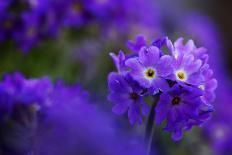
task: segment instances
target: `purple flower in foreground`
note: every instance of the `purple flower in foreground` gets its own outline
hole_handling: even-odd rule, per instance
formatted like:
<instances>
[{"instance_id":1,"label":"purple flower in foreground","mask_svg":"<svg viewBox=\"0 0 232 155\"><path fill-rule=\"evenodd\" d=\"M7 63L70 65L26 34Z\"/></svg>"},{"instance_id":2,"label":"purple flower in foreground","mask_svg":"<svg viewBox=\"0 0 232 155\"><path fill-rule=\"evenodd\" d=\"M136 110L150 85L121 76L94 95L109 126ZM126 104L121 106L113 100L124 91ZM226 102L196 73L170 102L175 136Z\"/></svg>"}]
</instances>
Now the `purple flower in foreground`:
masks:
<instances>
[{"instance_id":1,"label":"purple flower in foreground","mask_svg":"<svg viewBox=\"0 0 232 155\"><path fill-rule=\"evenodd\" d=\"M167 120L165 131L171 132L173 140L181 140L184 131L188 131L194 126L201 126L210 118L214 108L211 104L215 98L214 92L217 86L217 81L213 77L213 73L208 64L208 56L207 51L204 47L197 48L192 40L190 40L185 44L183 44L183 38L179 38L174 44L166 37L157 39L150 45L146 43L144 37L138 36L136 42L129 42L129 47L134 53L128 56L121 52L120 52L118 56L111 54L118 70L118 74L114 73L118 77L110 75L108 81L111 92L109 100L116 103L114 108L118 110L122 113L126 111L131 102L138 102L143 96L143 98L151 96L155 98L159 98L153 106L155 106L156 118L156 123L160 124L165 120ZM144 103L137 107L137 120L141 119L139 111ZM139 92L135 91L134 82L137 82ZM136 98L130 98L132 92L137 93ZM164 51L162 47L167 47L168 53Z\"/></svg>"},{"instance_id":2,"label":"purple flower in foreground","mask_svg":"<svg viewBox=\"0 0 232 155\"><path fill-rule=\"evenodd\" d=\"M134 155L145 154L145 147L142 138L137 135L134 131L130 131L130 135L115 123L115 120L109 112L103 111L99 106L103 105L101 101L97 104L98 101L91 101L90 94L84 90L79 85L68 86L59 81L55 86L50 98L51 106L47 110L44 117L38 123L38 127L34 141L34 148L33 152L36 154L44 154L49 155L53 154L60 155L68 154L69 155L84 154L107 155L127 155L132 154Z\"/></svg>"},{"instance_id":3,"label":"purple flower in foreground","mask_svg":"<svg viewBox=\"0 0 232 155\"><path fill-rule=\"evenodd\" d=\"M188 84L195 85L199 85L202 80L203 77L202 76L200 73L200 69L202 65L202 61L198 59L199 60L195 60L193 55L189 54L190 55L185 54L182 58L173 58L174 78L174 80L179 81L177 82L183 83L183 82Z\"/></svg>"},{"instance_id":4,"label":"purple flower in foreground","mask_svg":"<svg viewBox=\"0 0 232 155\"><path fill-rule=\"evenodd\" d=\"M144 102L142 97L141 95L143 91L139 85L128 77L123 77L123 76L116 73L111 73L108 78L108 84L110 91L110 93L108 97L109 100L114 103L113 112L117 114L122 114L128 111L128 117L131 124L135 124L136 122L141 123L142 123L142 119L141 114L146 115L148 114L148 109L149 109L148 105Z\"/></svg>"},{"instance_id":5,"label":"purple flower in foreground","mask_svg":"<svg viewBox=\"0 0 232 155\"><path fill-rule=\"evenodd\" d=\"M159 124L165 120L167 120L167 124L164 130L172 133L172 137L174 140L178 140L182 138L183 132L185 130L189 130L192 126L191 122L195 120L197 120L201 117L200 113L201 111L201 107L203 103L201 99L202 93L200 89L192 87L186 86L184 87L180 85L176 84L168 91L161 94L160 99L155 109L156 113L156 123Z\"/></svg>"},{"instance_id":6,"label":"purple flower in foreground","mask_svg":"<svg viewBox=\"0 0 232 155\"><path fill-rule=\"evenodd\" d=\"M130 73L131 77L137 81L143 87L151 89L153 94L157 93L160 90L165 90L169 87L165 79L166 78L168 79L172 72L171 64L171 60L172 60L170 56L166 55L160 57L160 51L157 47L153 46L149 46L151 47L143 47L140 49L138 57L133 57L125 61L126 66L130 68L131 69Z\"/></svg>"}]
</instances>

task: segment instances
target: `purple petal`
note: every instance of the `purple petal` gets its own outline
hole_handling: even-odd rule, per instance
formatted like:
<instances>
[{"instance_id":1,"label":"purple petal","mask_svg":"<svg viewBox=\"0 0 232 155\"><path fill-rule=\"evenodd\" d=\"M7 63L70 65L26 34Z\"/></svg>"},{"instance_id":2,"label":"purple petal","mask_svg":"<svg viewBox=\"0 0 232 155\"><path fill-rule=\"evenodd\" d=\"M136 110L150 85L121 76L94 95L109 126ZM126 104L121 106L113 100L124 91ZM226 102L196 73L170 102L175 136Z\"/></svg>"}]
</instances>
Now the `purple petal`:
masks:
<instances>
[{"instance_id":1,"label":"purple petal","mask_svg":"<svg viewBox=\"0 0 232 155\"><path fill-rule=\"evenodd\" d=\"M123 51L120 51L118 55L118 56L113 53L110 53L110 55L113 60L116 67L119 72L121 72L122 68L123 70L124 65L125 55Z\"/></svg>"},{"instance_id":2,"label":"purple petal","mask_svg":"<svg viewBox=\"0 0 232 155\"><path fill-rule=\"evenodd\" d=\"M135 52L137 52L135 53L139 52L140 49L144 46L146 46L146 40L144 36L139 35L139 36L136 37L136 41L135 42L130 40L130 41L127 42L127 45L129 48L130 49Z\"/></svg>"},{"instance_id":3,"label":"purple petal","mask_svg":"<svg viewBox=\"0 0 232 155\"><path fill-rule=\"evenodd\" d=\"M188 64L185 65L187 66L184 66L185 69L188 74L192 74L198 71L199 71L200 68L202 64L202 61L198 59L198 60L192 62Z\"/></svg>"},{"instance_id":4,"label":"purple petal","mask_svg":"<svg viewBox=\"0 0 232 155\"><path fill-rule=\"evenodd\" d=\"M151 67L155 65L158 61L160 57L160 52L158 48L154 46L150 46L149 48L145 48L145 47L140 50L139 53L139 59L144 66L147 67Z\"/></svg>"},{"instance_id":5,"label":"purple petal","mask_svg":"<svg viewBox=\"0 0 232 155\"><path fill-rule=\"evenodd\" d=\"M200 85L203 80L203 76L202 75L198 73L193 73L195 74L190 75L187 80L186 82L189 84L196 85Z\"/></svg>"},{"instance_id":6,"label":"purple petal","mask_svg":"<svg viewBox=\"0 0 232 155\"><path fill-rule=\"evenodd\" d=\"M132 103L131 104L128 111L128 117L131 124L135 124L137 122L140 124L142 121L142 119L140 115L140 108L138 104L139 103L134 102Z\"/></svg>"},{"instance_id":7,"label":"purple petal","mask_svg":"<svg viewBox=\"0 0 232 155\"><path fill-rule=\"evenodd\" d=\"M141 105L142 104L141 106L143 115L147 116L149 113L150 107L147 105L148 104L142 101Z\"/></svg>"},{"instance_id":8,"label":"purple petal","mask_svg":"<svg viewBox=\"0 0 232 155\"><path fill-rule=\"evenodd\" d=\"M186 44L185 47L187 52L188 51L192 51L196 48L193 40L190 39Z\"/></svg>"},{"instance_id":9,"label":"purple petal","mask_svg":"<svg viewBox=\"0 0 232 155\"><path fill-rule=\"evenodd\" d=\"M125 113L128 109L128 104L124 102L124 103L117 104L113 106L112 111L116 114L120 115Z\"/></svg>"},{"instance_id":10,"label":"purple petal","mask_svg":"<svg viewBox=\"0 0 232 155\"><path fill-rule=\"evenodd\" d=\"M120 103L130 99L129 96L129 94L128 93L120 92L111 92L108 96L108 100L112 102L118 104L116 103Z\"/></svg>"},{"instance_id":11,"label":"purple petal","mask_svg":"<svg viewBox=\"0 0 232 155\"><path fill-rule=\"evenodd\" d=\"M180 128L180 130L176 130L173 132L172 133L172 138L174 141L178 141L181 140L182 136L183 138L183 132Z\"/></svg>"},{"instance_id":12,"label":"purple petal","mask_svg":"<svg viewBox=\"0 0 232 155\"><path fill-rule=\"evenodd\" d=\"M156 115L155 120L156 124L159 124L157 125L161 124L164 119L168 117L167 116L170 110L171 106L171 98L170 96L166 94L162 94L160 97L160 99L155 109Z\"/></svg>"},{"instance_id":13,"label":"purple petal","mask_svg":"<svg viewBox=\"0 0 232 155\"><path fill-rule=\"evenodd\" d=\"M113 72L109 74L108 79L108 85L111 91L120 92L131 92L132 90L128 83L125 80L122 76L116 73Z\"/></svg>"},{"instance_id":14,"label":"purple petal","mask_svg":"<svg viewBox=\"0 0 232 155\"><path fill-rule=\"evenodd\" d=\"M130 68L133 70L131 71L142 72L144 70L144 66L139 62L138 58L131 58L127 60L126 59L125 65Z\"/></svg>"},{"instance_id":15,"label":"purple petal","mask_svg":"<svg viewBox=\"0 0 232 155\"><path fill-rule=\"evenodd\" d=\"M163 92L167 91L170 87L169 86L166 80L162 78L157 77L157 78L153 80L152 86L156 89L158 89L162 91Z\"/></svg>"},{"instance_id":16,"label":"purple petal","mask_svg":"<svg viewBox=\"0 0 232 155\"><path fill-rule=\"evenodd\" d=\"M161 57L156 67L156 69L158 73L158 75L162 77L166 77L170 75L173 71L173 68L170 66L172 66L171 62L172 64L172 58L170 56L166 55L165 55Z\"/></svg>"},{"instance_id":17,"label":"purple petal","mask_svg":"<svg viewBox=\"0 0 232 155\"><path fill-rule=\"evenodd\" d=\"M210 91L214 91L217 87L217 80L215 79L211 79L211 80L207 82L205 86L205 90Z\"/></svg>"}]
</instances>

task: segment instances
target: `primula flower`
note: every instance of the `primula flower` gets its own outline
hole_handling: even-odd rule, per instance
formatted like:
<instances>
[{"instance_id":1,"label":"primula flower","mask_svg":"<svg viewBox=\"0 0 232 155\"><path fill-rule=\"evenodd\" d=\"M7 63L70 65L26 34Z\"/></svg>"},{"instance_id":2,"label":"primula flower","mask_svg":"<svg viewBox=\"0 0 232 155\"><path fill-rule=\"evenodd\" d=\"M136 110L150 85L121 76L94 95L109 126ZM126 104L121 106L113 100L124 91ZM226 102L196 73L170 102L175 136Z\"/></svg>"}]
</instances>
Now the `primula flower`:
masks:
<instances>
[{"instance_id":1,"label":"primula flower","mask_svg":"<svg viewBox=\"0 0 232 155\"><path fill-rule=\"evenodd\" d=\"M113 54L115 53L110 53L111 58L112 58L117 69L119 73L123 73L126 69L125 63L126 57L123 51L120 51L118 55Z\"/></svg>"},{"instance_id":2,"label":"primula flower","mask_svg":"<svg viewBox=\"0 0 232 155\"><path fill-rule=\"evenodd\" d=\"M108 78L108 84L110 91L110 93L108 97L109 100L114 103L113 112L117 114L122 114L128 111L128 117L130 121L131 125L137 123L135 122L142 123L142 119L141 114L146 115L148 114L148 105L144 102L142 97L141 95L143 91L143 89L135 82L129 78L116 73L111 73Z\"/></svg>"},{"instance_id":3,"label":"primula flower","mask_svg":"<svg viewBox=\"0 0 232 155\"><path fill-rule=\"evenodd\" d=\"M209 65L204 65L206 66L202 67L203 82L198 87L204 91L204 93L202 97L203 102L208 103L209 103L213 102L215 98L215 94L214 92L217 87L217 80L211 76L213 76L213 72L210 68L209 70Z\"/></svg>"},{"instance_id":4,"label":"primula flower","mask_svg":"<svg viewBox=\"0 0 232 155\"><path fill-rule=\"evenodd\" d=\"M165 90L169 87L165 79L166 78L167 78L171 75L172 71L171 64L171 57L167 55L161 56L160 55L160 51L157 47L153 46L149 46L151 47L142 47L139 52L138 57L134 57L129 59L125 62L126 66L130 68L131 69L130 73L131 77L137 81L142 86L146 88L152 89L154 93L156 93L160 90Z\"/></svg>"},{"instance_id":5,"label":"primula flower","mask_svg":"<svg viewBox=\"0 0 232 155\"><path fill-rule=\"evenodd\" d=\"M188 126L190 121L194 120L198 120L199 116L200 117L199 113L201 106L203 103L201 99L202 94L203 92L198 88L187 86L183 86L176 84L168 91L161 94L159 101L155 109L156 113L156 123L159 124L165 120L166 118L167 120L167 124L165 128L165 130L172 133L172 137L174 140L178 140L182 138L183 132L183 130L186 130L190 128Z\"/></svg>"},{"instance_id":6,"label":"primula flower","mask_svg":"<svg viewBox=\"0 0 232 155\"><path fill-rule=\"evenodd\" d=\"M141 123L142 116L140 111L143 111L143 103L141 99L147 97L151 96L157 99L156 103L153 103L156 114L156 122L159 126L164 120L167 120L165 131L171 132L173 140L179 140L182 138L183 132L189 130L194 126L201 126L210 118L214 108L211 104L215 98L214 92L217 86L217 82L215 78L213 78L213 72L208 63L208 57L207 51L204 47L197 48L192 40L190 40L185 44L183 44L183 38L179 38L174 44L166 37L157 39L150 45L148 44L143 36L138 36L135 42L130 41L128 45L133 52L132 54L126 55L121 51L118 56L111 54L119 73L110 73L108 81L110 90L109 100L116 104L113 109L117 113L122 113L126 112L128 108L135 107L135 104L137 110L135 120ZM162 47L166 47L169 52L163 51ZM134 93L136 93L136 98L134 98ZM141 101L140 105L137 101ZM137 84L136 87L133 83Z\"/></svg>"}]
</instances>

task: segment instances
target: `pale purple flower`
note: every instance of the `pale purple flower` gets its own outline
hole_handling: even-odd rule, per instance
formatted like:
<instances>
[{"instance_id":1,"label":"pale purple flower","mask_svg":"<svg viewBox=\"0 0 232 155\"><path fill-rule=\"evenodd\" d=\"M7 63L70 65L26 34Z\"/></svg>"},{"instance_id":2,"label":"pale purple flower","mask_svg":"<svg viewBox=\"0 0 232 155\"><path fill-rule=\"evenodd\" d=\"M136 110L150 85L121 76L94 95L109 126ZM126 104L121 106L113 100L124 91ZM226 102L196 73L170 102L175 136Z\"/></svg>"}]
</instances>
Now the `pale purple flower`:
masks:
<instances>
[{"instance_id":1,"label":"pale purple flower","mask_svg":"<svg viewBox=\"0 0 232 155\"><path fill-rule=\"evenodd\" d=\"M168 85L165 79L165 78L168 79L172 72L172 68L171 65L172 61L171 57L167 55L161 56L160 51L157 47L153 46L148 46L150 47L142 47L139 52L137 57L133 57L125 61L126 66L130 68L131 70L129 74L131 75L133 79L137 81L140 85L146 88L151 89L153 90L153 94L157 93L160 89L162 91L167 89Z\"/></svg>"}]
</instances>

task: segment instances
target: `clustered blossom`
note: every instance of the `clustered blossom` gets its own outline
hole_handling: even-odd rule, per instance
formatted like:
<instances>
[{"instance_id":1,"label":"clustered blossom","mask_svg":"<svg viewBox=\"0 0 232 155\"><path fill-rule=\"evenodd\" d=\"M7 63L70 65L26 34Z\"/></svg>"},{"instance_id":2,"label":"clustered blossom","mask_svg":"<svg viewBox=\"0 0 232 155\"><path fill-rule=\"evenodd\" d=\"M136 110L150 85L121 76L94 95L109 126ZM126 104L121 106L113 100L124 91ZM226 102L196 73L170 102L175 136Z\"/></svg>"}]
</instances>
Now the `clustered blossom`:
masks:
<instances>
[{"instance_id":1,"label":"clustered blossom","mask_svg":"<svg viewBox=\"0 0 232 155\"><path fill-rule=\"evenodd\" d=\"M128 46L134 52L126 56L121 50L118 56L112 53L110 53L118 70L118 72L109 73L108 81L109 89L110 89L109 100L114 103L113 111L117 114L122 114L128 111L128 116L131 124L142 122L143 115L147 115L149 110L148 104L144 102L143 98L150 96L158 96L159 98L155 107L156 116L155 123L159 125L166 120L166 126L164 130L171 133L174 140L180 140L183 135L183 131L188 131L194 126L200 126L208 120L214 109L211 103L214 101L215 96L214 91L217 86L217 81L213 77L213 73L208 63L208 56L207 51L204 47L197 48L192 40L189 40L185 45L183 42L183 38L180 38L173 44L167 37L155 40L152 44L148 44L143 36L138 36L135 42L133 41L128 41ZM167 51L164 50L165 47Z\"/></svg>"},{"instance_id":2,"label":"clustered blossom","mask_svg":"<svg viewBox=\"0 0 232 155\"><path fill-rule=\"evenodd\" d=\"M1 117L0 119L6 115L11 115L15 106L19 106L23 105L28 106L32 106L38 110L38 109L46 105L46 100L52 90L52 85L50 79L46 77L44 77L40 79L31 79L27 80L21 73L15 73L13 74L9 74L5 75L3 79L0 83L0 109Z\"/></svg>"},{"instance_id":3,"label":"clustered blossom","mask_svg":"<svg viewBox=\"0 0 232 155\"><path fill-rule=\"evenodd\" d=\"M155 19L145 18L142 13L144 11L138 11L138 9L145 9L152 13L154 9L153 9L152 5L148 5L141 0L125 1L121 0L112 2L108 0L2 0L0 6L0 42L13 41L21 49L25 52L28 52L32 48L44 40L53 38L58 36L60 31L66 28L73 28L77 29L84 28L88 26L94 26L108 36L115 34L113 27L121 25L122 30L117 30L124 35L126 28L129 32L131 26L137 25L144 29L153 27L158 27ZM135 25L135 21L141 21ZM131 19L132 15L134 19ZM133 29L139 29L138 27Z\"/></svg>"},{"instance_id":4,"label":"clustered blossom","mask_svg":"<svg viewBox=\"0 0 232 155\"><path fill-rule=\"evenodd\" d=\"M84 91L80 85L67 86L61 81L55 82L57 83L53 85L49 77L36 78L30 79L26 79L21 73L17 72L12 74L6 74L0 82L0 131L1 137L0 142L1 150L0 148L1 153L6 154L29 154L33 146L32 141L35 142L35 130L37 130L37 125L51 114L52 116L55 113L59 113L59 116L56 116L56 119L60 119L61 116L68 115L72 110L72 114L79 110L80 111L79 107L81 107L82 111L88 111L89 96L88 92ZM47 127L46 120L43 125ZM53 122L57 122L54 119ZM63 112L67 112L66 114Z\"/></svg>"},{"instance_id":5,"label":"clustered blossom","mask_svg":"<svg viewBox=\"0 0 232 155\"><path fill-rule=\"evenodd\" d=\"M113 118L110 117L110 113L101 111L97 106L96 101L91 101L89 93L83 89L79 84L67 86L63 81L57 81L54 85L48 77L44 77L35 79L27 79L19 72L11 74L6 74L0 82L0 132L1 136L0 143L1 148L0 150L2 154L29 154L32 152L38 154L68 154L71 152L75 152L99 154L121 154L145 154L145 147L141 140L138 136L127 135L127 133L117 127Z\"/></svg>"},{"instance_id":6,"label":"clustered blossom","mask_svg":"<svg viewBox=\"0 0 232 155\"><path fill-rule=\"evenodd\" d=\"M60 29L66 27L78 27L82 26L87 23L84 21L89 21L89 14L86 10L87 2L85 5L85 1L75 0L21 0L2 0L0 6L0 32L1 36L0 40L1 42L5 41L12 40L25 52L27 52L33 47L39 44L40 41L58 36ZM16 5L19 9L15 9Z\"/></svg>"}]
</instances>

